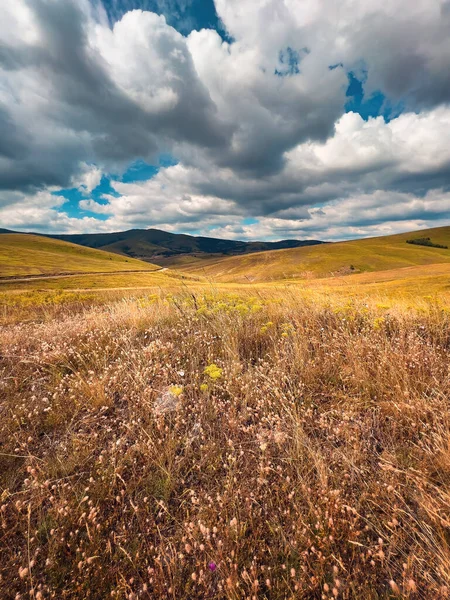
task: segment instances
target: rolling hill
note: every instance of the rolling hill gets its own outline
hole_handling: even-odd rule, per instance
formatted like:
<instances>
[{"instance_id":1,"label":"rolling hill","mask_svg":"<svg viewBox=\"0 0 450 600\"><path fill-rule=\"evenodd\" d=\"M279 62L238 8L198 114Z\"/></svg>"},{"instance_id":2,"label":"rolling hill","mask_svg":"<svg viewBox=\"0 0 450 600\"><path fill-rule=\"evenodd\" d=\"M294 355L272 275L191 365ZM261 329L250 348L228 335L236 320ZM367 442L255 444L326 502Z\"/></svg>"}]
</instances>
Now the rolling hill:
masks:
<instances>
[{"instance_id":1,"label":"rolling hill","mask_svg":"<svg viewBox=\"0 0 450 600\"><path fill-rule=\"evenodd\" d=\"M442 263L450 263L450 250L407 243L408 240L429 237L433 243L450 247L450 226L391 236L364 239L309 247L286 249L226 258L205 260L198 264L180 265L176 268L188 273L194 273L219 282L260 282L295 279L311 279L387 270L420 265L428 265Z\"/></svg>"},{"instance_id":2,"label":"rolling hill","mask_svg":"<svg viewBox=\"0 0 450 600\"><path fill-rule=\"evenodd\" d=\"M165 266L170 266L188 261L190 262L214 256L219 257L245 254L285 248L293 248L321 244L322 242L314 240L284 240L276 242L246 242L206 237L199 237L181 234L175 234L155 229L133 229L128 231L111 233L65 235L54 235L48 236L53 238L119 254Z\"/></svg>"},{"instance_id":3,"label":"rolling hill","mask_svg":"<svg viewBox=\"0 0 450 600\"><path fill-rule=\"evenodd\" d=\"M53 275L75 273L105 273L139 271L148 271L159 267L151 264L99 250L88 248L67 242L30 234L5 233L0 236L0 277L12 277L36 275Z\"/></svg>"}]
</instances>

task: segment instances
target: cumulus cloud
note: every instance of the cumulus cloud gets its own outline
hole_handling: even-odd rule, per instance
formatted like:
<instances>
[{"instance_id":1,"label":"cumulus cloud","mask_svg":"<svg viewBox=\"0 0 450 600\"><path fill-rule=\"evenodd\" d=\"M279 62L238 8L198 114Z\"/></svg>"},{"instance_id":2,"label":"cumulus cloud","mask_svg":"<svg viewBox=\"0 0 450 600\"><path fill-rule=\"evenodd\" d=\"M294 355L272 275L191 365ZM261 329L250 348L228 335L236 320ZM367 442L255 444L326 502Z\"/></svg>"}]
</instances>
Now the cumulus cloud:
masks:
<instances>
[{"instance_id":1,"label":"cumulus cloud","mask_svg":"<svg viewBox=\"0 0 450 600\"><path fill-rule=\"evenodd\" d=\"M67 201L64 197L53 194L49 191L41 191L34 193L14 192L2 193L0 207L0 222L4 228L21 231L52 232L58 231L65 232L83 232L95 229L97 225L96 219L87 217L81 218L72 218L57 210Z\"/></svg>"},{"instance_id":2,"label":"cumulus cloud","mask_svg":"<svg viewBox=\"0 0 450 600\"><path fill-rule=\"evenodd\" d=\"M98 187L101 181L102 177L102 172L100 168L95 165L88 165L87 163L83 163L80 167L80 171L76 176L72 177L71 184L83 193L89 193Z\"/></svg>"},{"instance_id":3,"label":"cumulus cloud","mask_svg":"<svg viewBox=\"0 0 450 600\"><path fill-rule=\"evenodd\" d=\"M98 162L109 166L124 165L137 157L150 158L176 141L207 147L225 144L227 132L215 117L215 108L204 85L199 81L184 37L166 24L164 17L140 11L129 12L111 30L107 24L95 20L93 11L87 0L68 0L62 3L55 0L18 0L5 12L0 31L2 42L0 49L0 132L4 132L0 166L0 187L7 189L27 188L49 185L68 185L71 177L77 174L81 162ZM23 27L17 22L23 9ZM14 26L14 34L7 33Z\"/></svg>"},{"instance_id":4,"label":"cumulus cloud","mask_svg":"<svg viewBox=\"0 0 450 600\"><path fill-rule=\"evenodd\" d=\"M182 35L157 12L185 12L188 0L165 2L164 11L158 2L131 1L109 2L109 17L100 0L17 0L4 6L0 27L0 216L2 226L74 230L108 230L136 226L158 226L172 230L209 232L212 228L217 235L249 237L293 237L317 235L327 239L382 232L391 228L445 222L449 212L450 165L449 0L388 0L381 4L372 0L215 0L216 11L228 33L228 42L211 28ZM366 96L378 90L386 96L386 103L403 107L403 114L387 123L383 116L365 121L356 113L344 113L349 72L362 79ZM119 176L137 158L152 162L163 152L171 153L180 163L163 169L150 181L133 183L110 182L115 192L99 202L89 196L107 172ZM85 197L79 208L102 217L69 218L64 212L64 199L49 192L75 186ZM249 216L258 222L242 224Z\"/></svg>"},{"instance_id":5,"label":"cumulus cloud","mask_svg":"<svg viewBox=\"0 0 450 600\"><path fill-rule=\"evenodd\" d=\"M406 113L388 123L381 117L364 121L358 114L348 113L337 122L334 135L325 142L306 142L287 153L285 170L262 178L251 178L228 168L218 168L211 162L194 167L180 164L163 169L150 181L131 183L111 182L117 196L107 196L102 204L90 200L82 201L82 209L110 216L110 226L141 226L147 222L163 228L207 232L208 227L214 227L214 234L250 237L275 235L279 237L320 236L327 239L374 233L378 227L382 231L390 230L393 223L405 220L419 227L450 219L450 185L440 185L450 167L450 152L447 141L450 135L450 109L439 108L423 114ZM243 228L240 224L245 217L258 217L258 223ZM383 222L392 224L383 229Z\"/></svg>"},{"instance_id":6,"label":"cumulus cloud","mask_svg":"<svg viewBox=\"0 0 450 600\"><path fill-rule=\"evenodd\" d=\"M376 0L342 0L338 3L333 0L215 0L217 11L230 33L238 40L248 41L252 46L259 46L266 55L274 57L283 43L295 49L306 47L311 51L307 58L318 64L342 64L356 72L367 71L368 77L366 87L368 91L380 90L395 100L403 100L411 106L431 106L450 101L450 85L447 75L450 58L450 45L448 33L450 24L450 0L416 0L413 4L407 0L387 0L381 3Z\"/></svg>"},{"instance_id":7,"label":"cumulus cloud","mask_svg":"<svg viewBox=\"0 0 450 600\"><path fill-rule=\"evenodd\" d=\"M124 183L116 181L110 182L117 195L104 195L105 202L101 203L93 200L83 200L79 203L83 209L95 213L109 216L108 226L121 229L139 226L144 227L150 222L154 226L169 230L180 229L196 230L200 228L205 229L209 226L228 218L232 215L243 216L243 209L233 201L194 192L190 193L186 191L185 178L189 176L189 170L181 165L178 165L161 170L157 176L146 182Z\"/></svg>"}]
</instances>

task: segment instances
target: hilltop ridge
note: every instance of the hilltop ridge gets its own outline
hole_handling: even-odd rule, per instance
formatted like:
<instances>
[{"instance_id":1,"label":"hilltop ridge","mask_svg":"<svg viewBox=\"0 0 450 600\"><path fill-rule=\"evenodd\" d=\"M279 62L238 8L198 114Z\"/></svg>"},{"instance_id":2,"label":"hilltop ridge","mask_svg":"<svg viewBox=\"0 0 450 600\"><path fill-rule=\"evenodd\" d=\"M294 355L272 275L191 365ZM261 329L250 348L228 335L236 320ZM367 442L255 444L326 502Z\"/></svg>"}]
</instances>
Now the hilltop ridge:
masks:
<instances>
[{"instance_id":1,"label":"hilltop ridge","mask_svg":"<svg viewBox=\"0 0 450 600\"><path fill-rule=\"evenodd\" d=\"M282 240L274 242L265 242L261 241L249 242L183 234L177 234L156 229L132 229L127 231L106 233L68 234L46 234L46 237L106 251L165 266L171 266L175 264L213 257L222 257L287 248L293 248L320 244L325 243L318 240ZM0 233L13 233L15 232L0 229Z\"/></svg>"}]
</instances>

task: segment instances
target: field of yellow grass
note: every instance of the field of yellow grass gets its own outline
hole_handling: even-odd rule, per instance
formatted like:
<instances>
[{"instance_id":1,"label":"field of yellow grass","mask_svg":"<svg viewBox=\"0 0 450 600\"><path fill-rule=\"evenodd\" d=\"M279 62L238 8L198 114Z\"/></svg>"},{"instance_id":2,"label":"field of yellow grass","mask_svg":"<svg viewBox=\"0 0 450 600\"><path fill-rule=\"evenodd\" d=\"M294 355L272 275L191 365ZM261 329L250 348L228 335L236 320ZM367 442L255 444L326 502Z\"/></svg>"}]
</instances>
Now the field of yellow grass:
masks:
<instances>
[{"instance_id":1,"label":"field of yellow grass","mask_svg":"<svg viewBox=\"0 0 450 600\"><path fill-rule=\"evenodd\" d=\"M450 307L450 263L448 264L437 264L411 267L336 277L320 278L299 282L295 279L283 283L287 286L295 288L299 294L313 294L328 295L332 298L355 298L372 300L385 298L394 303L406 302L413 307L420 301L439 297L440 301ZM261 284L261 287L267 287L271 289L274 285Z\"/></svg>"},{"instance_id":2,"label":"field of yellow grass","mask_svg":"<svg viewBox=\"0 0 450 600\"><path fill-rule=\"evenodd\" d=\"M321 303L300 297L295 288L271 291L247 288L234 293L191 289L176 293L159 290L124 298L110 296L94 306L72 291L72 303L48 302L45 313L32 313L29 322L5 324L0 330L0 579L3 598L115 599L273 599L300 598L377 600L381 598L444 599L450 595L450 445L448 400L450 392L450 311L436 299L426 300L407 310L403 304L382 305L369 300L324 296Z\"/></svg>"},{"instance_id":3,"label":"field of yellow grass","mask_svg":"<svg viewBox=\"0 0 450 600\"><path fill-rule=\"evenodd\" d=\"M62 273L133 271L140 271L158 269L156 265L151 264L118 255L36 235L20 234L0 234L0 277L10 277L36 275L56 275Z\"/></svg>"},{"instance_id":4,"label":"field of yellow grass","mask_svg":"<svg viewBox=\"0 0 450 600\"><path fill-rule=\"evenodd\" d=\"M65 252L73 273L55 278L1 281L0 287L0 599L115 600L254 600L378 600L383 599L444 600L450 596L450 265L444 249L417 247L393 240L348 242L367 248L366 265L349 273L342 269L331 276L319 266L316 275L250 282L234 275L203 276L199 271L120 272L140 261L120 262L106 274L109 254L77 247L48 249L44 241L25 241L39 246L19 268L31 273L47 251L59 255L40 267L42 273L63 273L61 257ZM331 270L338 244L296 251L327 252ZM445 242L448 229L430 234L435 243ZM222 260L252 261L260 261L262 254ZM405 266L407 253L424 253Z\"/></svg>"},{"instance_id":5,"label":"field of yellow grass","mask_svg":"<svg viewBox=\"0 0 450 600\"><path fill-rule=\"evenodd\" d=\"M196 262L176 265L178 269L188 273L200 275L218 282L238 282L247 283L277 281L295 278L302 279L311 279L319 277L341 276L366 272L382 271L407 267L445 263L450 265L450 226L411 233L290 249L272 251L218 259L200 260ZM446 249L407 244L407 240L430 236L433 243L448 246Z\"/></svg>"},{"instance_id":6,"label":"field of yellow grass","mask_svg":"<svg viewBox=\"0 0 450 600\"><path fill-rule=\"evenodd\" d=\"M217 283L199 276L190 275L183 271L161 270L149 273L82 274L46 279L13 280L0 282L0 322L8 322L12 319L33 318L33 310L43 314L50 305L59 305L61 311L66 303L83 305L96 303L101 304L109 300L155 293L159 295L184 292L197 293L212 291L216 293L236 293L242 296L253 295L279 297L291 296L320 304L344 302L348 299L357 299L374 304L400 305L405 309L428 304L430 300L438 299L441 304L450 306L450 264L445 263L334 277L300 280L296 279L252 284L246 283Z\"/></svg>"}]
</instances>

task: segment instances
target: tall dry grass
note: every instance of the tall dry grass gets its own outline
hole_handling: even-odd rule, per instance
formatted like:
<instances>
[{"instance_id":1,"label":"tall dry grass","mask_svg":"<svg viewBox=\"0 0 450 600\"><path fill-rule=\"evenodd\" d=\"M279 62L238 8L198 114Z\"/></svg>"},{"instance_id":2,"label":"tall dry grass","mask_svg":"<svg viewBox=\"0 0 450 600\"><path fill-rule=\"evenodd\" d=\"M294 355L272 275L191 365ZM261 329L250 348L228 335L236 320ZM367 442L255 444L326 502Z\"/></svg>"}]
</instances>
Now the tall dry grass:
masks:
<instances>
[{"instance_id":1,"label":"tall dry grass","mask_svg":"<svg viewBox=\"0 0 450 600\"><path fill-rule=\"evenodd\" d=\"M293 296L279 299L187 294L164 300L140 298L74 312L57 310L55 320L4 326L0 333L1 370L0 403L0 598L43 599L242 599L315 599L448 598L450 586L450 406L450 314L436 304L418 312L349 304L338 305L300 302Z\"/></svg>"}]
</instances>

